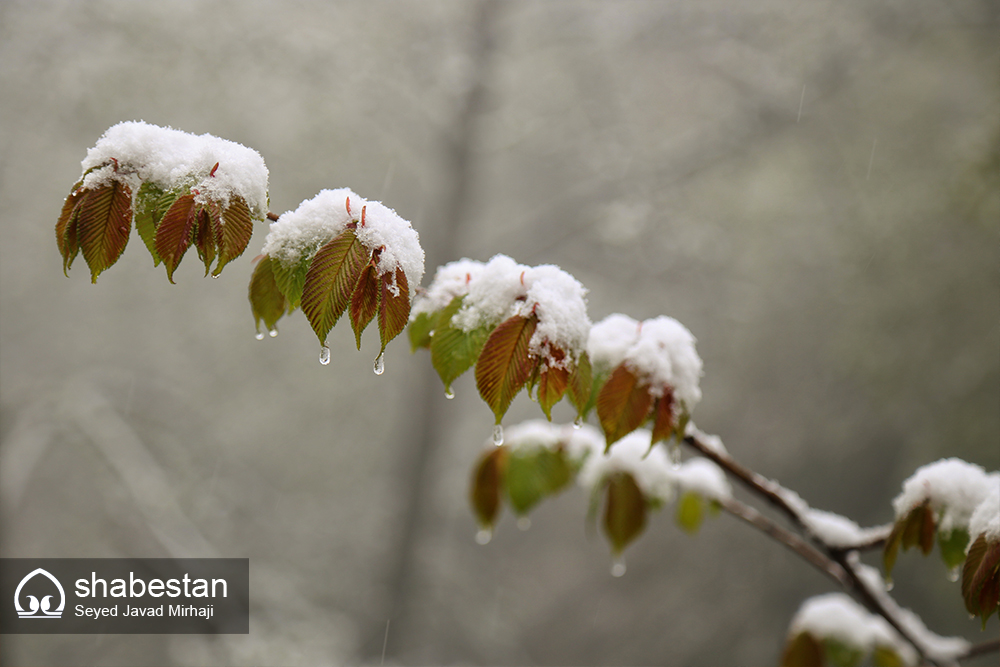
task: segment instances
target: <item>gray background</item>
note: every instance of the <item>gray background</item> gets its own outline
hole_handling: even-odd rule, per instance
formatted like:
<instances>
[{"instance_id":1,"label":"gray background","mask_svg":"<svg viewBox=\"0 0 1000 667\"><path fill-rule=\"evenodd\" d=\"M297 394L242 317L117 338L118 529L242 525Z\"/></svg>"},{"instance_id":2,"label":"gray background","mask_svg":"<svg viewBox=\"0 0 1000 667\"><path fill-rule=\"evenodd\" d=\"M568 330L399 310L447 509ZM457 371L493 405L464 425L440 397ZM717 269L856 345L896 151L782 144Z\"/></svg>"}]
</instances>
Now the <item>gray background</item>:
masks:
<instances>
[{"instance_id":1,"label":"gray background","mask_svg":"<svg viewBox=\"0 0 1000 667\"><path fill-rule=\"evenodd\" d=\"M259 227L246 254L211 281L189 256L170 285L135 237L119 262L92 286L83 260L64 278L52 230L87 148L114 122L137 119L238 141L261 151L270 169L271 211L284 212L323 188L345 186L386 203L415 224L428 256L428 273L450 259L508 253L524 264L558 263L587 285L593 321L619 310L638 318L674 315L695 333L706 371L696 422L722 437L736 458L799 491L810 503L871 525L891 520L890 501L915 467L953 454L995 470L1000 464L1000 24L995 0L795 0L664 2L3 2L0 6L0 552L7 557L250 557L253 604L250 636L4 636L0 650L4 664L206 665L380 663L409 664L774 664L789 621L804 597L831 590L830 582L763 536L723 515L689 538L662 511L627 554L627 576L612 579L606 543L585 531L586 494L576 489L540 506L525 533L506 515L492 544L479 548L466 498L470 467L491 431L492 415L465 376L448 403L424 353L410 355L403 340L390 344L381 378L370 371L378 336L369 331L360 354L345 323L331 333L332 362L323 368L314 335L299 312L281 324L278 338L255 341L245 288L266 229ZM901 559L894 594L940 633L995 638L997 619L981 634L937 559L907 553ZM523 396L513 404L507 423L540 414Z\"/></svg>"}]
</instances>

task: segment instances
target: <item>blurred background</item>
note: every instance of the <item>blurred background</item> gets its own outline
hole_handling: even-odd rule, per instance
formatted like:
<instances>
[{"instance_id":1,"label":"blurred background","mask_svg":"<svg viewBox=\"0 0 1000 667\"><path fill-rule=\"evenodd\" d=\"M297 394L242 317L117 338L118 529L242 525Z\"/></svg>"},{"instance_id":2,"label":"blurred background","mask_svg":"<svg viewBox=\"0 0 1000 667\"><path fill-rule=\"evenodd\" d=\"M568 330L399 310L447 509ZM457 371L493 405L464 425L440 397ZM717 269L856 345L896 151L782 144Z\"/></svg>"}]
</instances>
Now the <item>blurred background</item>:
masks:
<instances>
[{"instance_id":1,"label":"blurred background","mask_svg":"<svg viewBox=\"0 0 1000 667\"><path fill-rule=\"evenodd\" d=\"M301 313L280 322L280 336L256 341L245 288L267 228L259 226L246 254L213 281L190 255L170 283L135 237L116 266L92 285L82 258L64 278L52 228L87 150L113 123L133 119L223 137L258 149L269 166L271 211L283 213L324 188L347 187L396 209L417 228L427 255L426 285L442 262L505 253L526 264L557 263L587 286L592 321L620 311L640 319L670 314L692 330L705 363L704 399L693 415L702 430L720 435L736 459L800 492L809 503L872 526L892 520L891 500L916 467L952 455L995 470L1000 464L1000 14L996 0L634 1L144 2L2 0L0 9L0 553L6 557L250 557L252 608L250 636L3 636L0 661L20 665L617 664L760 665L777 663L790 619L805 597L833 590L831 582L766 537L724 515L690 538L662 511L627 553L628 573L613 579L607 544L585 530L586 495L576 488L539 507L522 533L507 514L489 546L478 546L466 495L471 467L492 431L492 415L466 375L448 402L425 351L411 356L404 338L390 344L382 377L371 373L379 338L372 327L359 354L349 325L332 331L330 366L320 366L316 338ZM996 618L980 633L939 559L907 552L897 565L895 595L937 631L981 641L996 636ZM541 413L522 394L505 420L509 425Z\"/></svg>"}]
</instances>

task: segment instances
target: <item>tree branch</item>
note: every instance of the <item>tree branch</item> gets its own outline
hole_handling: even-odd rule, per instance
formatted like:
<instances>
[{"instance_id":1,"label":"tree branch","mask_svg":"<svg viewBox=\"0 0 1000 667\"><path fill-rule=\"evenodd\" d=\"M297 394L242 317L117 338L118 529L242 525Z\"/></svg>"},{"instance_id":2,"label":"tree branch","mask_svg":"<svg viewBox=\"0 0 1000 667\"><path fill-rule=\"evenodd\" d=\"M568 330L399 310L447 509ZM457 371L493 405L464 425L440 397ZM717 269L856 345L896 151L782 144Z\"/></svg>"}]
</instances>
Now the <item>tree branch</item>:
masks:
<instances>
[{"instance_id":1,"label":"tree branch","mask_svg":"<svg viewBox=\"0 0 1000 667\"><path fill-rule=\"evenodd\" d=\"M762 514L758 510L735 499L727 498L719 501L723 509L738 518L750 524L784 545L825 574L833 579L844 588L852 587L852 581L844 567L827 556L796 534L786 529Z\"/></svg>"}]
</instances>

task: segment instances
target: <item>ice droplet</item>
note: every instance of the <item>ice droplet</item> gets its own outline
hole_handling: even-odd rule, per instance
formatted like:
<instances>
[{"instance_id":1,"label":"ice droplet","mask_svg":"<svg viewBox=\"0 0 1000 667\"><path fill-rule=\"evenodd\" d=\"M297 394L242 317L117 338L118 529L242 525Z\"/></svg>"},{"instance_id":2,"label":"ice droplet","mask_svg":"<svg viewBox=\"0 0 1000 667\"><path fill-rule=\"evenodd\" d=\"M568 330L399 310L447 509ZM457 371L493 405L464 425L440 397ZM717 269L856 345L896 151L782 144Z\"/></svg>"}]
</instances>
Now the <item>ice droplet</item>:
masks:
<instances>
[{"instance_id":1,"label":"ice droplet","mask_svg":"<svg viewBox=\"0 0 1000 667\"><path fill-rule=\"evenodd\" d=\"M954 567L949 570L947 577L950 582L958 582L960 575L960 567Z\"/></svg>"},{"instance_id":2,"label":"ice droplet","mask_svg":"<svg viewBox=\"0 0 1000 667\"><path fill-rule=\"evenodd\" d=\"M382 375L384 371L384 354L380 353L376 359L374 363L373 370L376 375Z\"/></svg>"},{"instance_id":3,"label":"ice droplet","mask_svg":"<svg viewBox=\"0 0 1000 667\"><path fill-rule=\"evenodd\" d=\"M330 348L324 344L321 348L319 356L319 362L323 365L328 365L330 361L331 353Z\"/></svg>"},{"instance_id":4,"label":"ice droplet","mask_svg":"<svg viewBox=\"0 0 1000 667\"><path fill-rule=\"evenodd\" d=\"M484 528L477 532L475 538L476 542L480 545L486 545L491 541L492 537L492 530L488 528Z\"/></svg>"},{"instance_id":5,"label":"ice droplet","mask_svg":"<svg viewBox=\"0 0 1000 667\"><path fill-rule=\"evenodd\" d=\"M577 416L573 423L573 427L578 430L582 428L583 424L583 420L582 416Z\"/></svg>"},{"instance_id":6,"label":"ice droplet","mask_svg":"<svg viewBox=\"0 0 1000 667\"><path fill-rule=\"evenodd\" d=\"M504 436L503 429L502 425L498 424L494 427L493 434L493 441L494 445L499 447L503 444L504 440Z\"/></svg>"},{"instance_id":7,"label":"ice droplet","mask_svg":"<svg viewBox=\"0 0 1000 667\"><path fill-rule=\"evenodd\" d=\"M256 340L263 340L264 338L264 333L258 331L255 335Z\"/></svg>"},{"instance_id":8,"label":"ice droplet","mask_svg":"<svg viewBox=\"0 0 1000 667\"><path fill-rule=\"evenodd\" d=\"M448 387L445 392L445 397L450 400L455 398L455 394L451 387Z\"/></svg>"},{"instance_id":9,"label":"ice droplet","mask_svg":"<svg viewBox=\"0 0 1000 667\"><path fill-rule=\"evenodd\" d=\"M885 590L888 592L892 591L894 587L894 582L890 579L889 579L885 581Z\"/></svg>"},{"instance_id":10,"label":"ice droplet","mask_svg":"<svg viewBox=\"0 0 1000 667\"><path fill-rule=\"evenodd\" d=\"M617 578L621 577L625 574L626 570L626 565L623 557L619 556L614 559L610 571L612 576Z\"/></svg>"},{"instance_id":11,"label":"ice droplet","mask_svg":"<svg viewBox=\"0 0 1000 667\"><path fill-rule=\"evenodd\" d=\"M269 330L269 336L273 338L277 336L279 331L275 328Z\"/></svg>"},{"instance_id":12,"label":"ice droplet","mask_svg":"<svg viewBox=\"0 0 1000 667\"><path fill-rule=\"evenodd\" d=\"M532 523L530 518L526 516L522 516L517 519L517 526L519 530L524 531L530 529Z\"/></svg>"}]
</instances>

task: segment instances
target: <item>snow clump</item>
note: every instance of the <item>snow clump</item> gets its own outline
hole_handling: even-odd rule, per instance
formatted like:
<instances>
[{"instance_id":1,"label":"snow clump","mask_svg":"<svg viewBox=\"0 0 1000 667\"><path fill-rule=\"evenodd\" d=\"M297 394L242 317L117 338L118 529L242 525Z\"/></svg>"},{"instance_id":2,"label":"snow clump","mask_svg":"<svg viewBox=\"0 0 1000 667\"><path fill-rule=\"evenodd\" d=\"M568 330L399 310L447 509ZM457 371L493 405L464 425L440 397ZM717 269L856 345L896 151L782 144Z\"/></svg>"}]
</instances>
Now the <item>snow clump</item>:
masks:
<instances>
[{"instance_id":1,"label":"snow clump","mask_svg":"<svg viewBox=\"0 0 1000 667\"><path fill-rule=\"evenodd\" d=\"M1000 473L987 474L982 467L957 458L948 458L920 467L904 482L902 492L892 501L897 521L902 520L917 506L927 501L937 517L939 531L946 533L959 529L970 530L970 519L977 508L1000 481Z\"/></svg>"}]
</instances>

